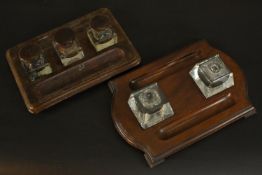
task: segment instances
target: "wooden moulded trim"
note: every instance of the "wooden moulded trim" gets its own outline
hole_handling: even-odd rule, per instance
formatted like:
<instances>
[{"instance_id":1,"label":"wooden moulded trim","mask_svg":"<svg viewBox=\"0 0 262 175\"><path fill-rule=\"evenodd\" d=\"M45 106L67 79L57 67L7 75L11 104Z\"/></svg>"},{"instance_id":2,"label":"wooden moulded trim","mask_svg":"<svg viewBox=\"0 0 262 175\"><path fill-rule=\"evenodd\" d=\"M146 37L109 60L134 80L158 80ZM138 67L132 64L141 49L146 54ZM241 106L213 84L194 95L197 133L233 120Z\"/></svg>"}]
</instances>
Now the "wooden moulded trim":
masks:
<instances>
[{"instance_id":1,"label":"wooden moulded trim","mask_svg":"<svg viewBox=\"0 0 262 175\"><path fill-rule=\"evenodd\" d=\"M112 118L117 131L129 144L144 152L145 159L151 168L163 162L166 158L180 150L191 145L196 142L206 137L241 118L251 116L257 112L250 102L247 95L247 87L244 75L242 71L232 58L227 55L223 52L210 46L206 41L200 41L169 55L114 79L109 82L110 89L113 95L112 107ZM144 87L157 82L175 112L173 116L153 126L146 129L142 129L128 105L127 101L131 93ZM227 89L209 98L205 98L189 74L194 65L218 53L223 61L233 73L235 82L234 86Z\"/></svg>"},{"instance_id":2,"label":"wooden moulded trim","mask_svg":"<svg viewBox=\"0 0 262 175\"><path fill-rule=\"evenodd\" d=\"M109 9L105 8L102 8L95 11L47 32L22 43L10 49L6 53L6 57L11 69L21 94L29 112L35 114L40 112L70 97L102 82L114 76L138 65L141 61L141 57ZM19 50L31 43L39 45L42 49L53 70L53 73L39 78L31 83L25 70L23 70L19 60ZM53 45L54 33L63 28L70 28L74 33L81 47L85 57L67 66L63 66ZM100 15L107 16L110 24L114 29L118 38L118 42L111 46L106 48L101 51L97 52L85 32L90 28L90 23L93 18Z\"/></svg>"}]
</instances>

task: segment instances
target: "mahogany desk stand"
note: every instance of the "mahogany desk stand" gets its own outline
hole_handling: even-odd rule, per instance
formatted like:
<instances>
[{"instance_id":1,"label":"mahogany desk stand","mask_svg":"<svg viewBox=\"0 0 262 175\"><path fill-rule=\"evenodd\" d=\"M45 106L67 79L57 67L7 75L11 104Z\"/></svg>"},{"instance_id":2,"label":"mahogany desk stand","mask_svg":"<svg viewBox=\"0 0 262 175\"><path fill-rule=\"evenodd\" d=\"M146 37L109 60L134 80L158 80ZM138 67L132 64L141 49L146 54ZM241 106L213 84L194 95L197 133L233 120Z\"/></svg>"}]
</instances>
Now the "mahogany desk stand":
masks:
<instances>
[{"instance_id":1,"label":"mahogany desk stand","mask_svg":"<svg viewBox=\"0 0 262 175\"><path fill-rule=\"evenodd\" d=\"M144 152L144 156L150 167L152 167L164 161L167 157L215 132L233 122L243 117L247 117L255 113L255 109L250 102L248 98L246 81L244 75L239 66L235 63L231 57L219 50L212 47L205 41L200 41L167 56L110 81L109 86L113 94L112 111L112 116L115 127L119 134L131 145ZM200 76L210 70L215 76ZM194 81L194 73L198 76ZM219 71L220 67L224 72Z\"/></svg>"}]
</instances>

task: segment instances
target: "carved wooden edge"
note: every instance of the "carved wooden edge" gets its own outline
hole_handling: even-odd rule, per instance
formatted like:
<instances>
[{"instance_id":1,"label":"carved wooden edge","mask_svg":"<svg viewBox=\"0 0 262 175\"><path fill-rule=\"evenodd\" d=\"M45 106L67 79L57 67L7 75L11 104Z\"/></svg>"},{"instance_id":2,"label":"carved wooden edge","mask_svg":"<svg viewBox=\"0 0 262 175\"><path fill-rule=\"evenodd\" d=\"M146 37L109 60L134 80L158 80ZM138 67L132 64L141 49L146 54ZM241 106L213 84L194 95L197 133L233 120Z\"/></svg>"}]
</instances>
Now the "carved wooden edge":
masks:
<instances>
[{"instance_id":1,"label":"carved wooden edge","mask_svg":"<svg viewBox=\"0 0 262 175\"><path fill-rule=\"evenodd\" d=\"M250 106L242 112L230 120L228 120L220 124L216 127L215 128L211 128L204 133L200 135L197 137L192 138L192 139L185 142L174 150L174 151L167 154L166 157L166 158L171 155L177 152L182 150L182 149L186 148L199 141L216 132L234 122L242 118L247 118L255 114L256 114L256 109L252 106ZM144 155L149 166L152 168L158 165L163 162L164 162L165 158L159 159L160 158L156 158L147 153L144 154L146 155Z\"/></svg>"},{"instance_id":2,"label":"carved wooden edge","mask_svg":"<svg viewBox=\"0 0 262 175\"><path fill-rule=\"evenodd\" d=\"M126 142L145 153L144 155L146 160L148 164L151 168L163 162L164 162L165 158L177 152L210 135L236 121L241 118L247 118L252 115L256 113L256 109L255 108L249 101L247 88L247 84L245 82L246 95L245 93L246 100L246 104L250 104L243 109L237 113L235 113L233 117L227 120L223 121L212 128L210 128L201 134L195 137L193 137L185 142L184 142L175 148L171 151L167 152L163 155L162 156L154 157L150 152L144 145L140 143L134 138L128 134L123 126L121 126L121 123L117 122L116 114L114 110L115 104L116 106L115 99L119 97L117 97L117 92L119 91L118 86L118 81L116 81L122 77L119 78L119 77L112 80L108 83L109 88L113 95L113 101L111 107L112 111L112 116L114 125L119 134L123 137ZM131 80L129 87L132 89L136 89L140 87L142 87L138 84L136 84L132 81ZM211 48L217 50L209 45L205 40L198 42L192 45L207 45ZM246 82L245 77L241 69L238 67L239 71L242 75L243 81ZM172 55L162 58L165 59L176 54L170 54ZM130 73L137 71L135 70ZM230 103L229 106L230 108ZM201 120L200 123L202 122Z\"/></svg>"},{"instance_id":3,"label":"carved wooden edge","mask_svg":"<svg viewBox=\"0 0 262 175\"><path fill-rule=\"evenodd\" d=\"M62 25L47 32L41 34L26 41L21 43L14 47L7 50L6 53L6 58L12 73L21 95L28 110L31 114L36 114L62 101L72 96L90 88L111 78L118 74L123 72L140 64L141 58L138 52L131 41L130 41L123 28L115 18L111 11L107 8L101 8L75 19L70 21ZM26 88L23 84L23 79L20 75L20 71L17 68L17 63L13 60L11 52L18 46L35 39L40 38L48 34L48 33L58 29L58 28L65 27L74 21L81 20L87 16L87 15L99 12L106 13L112 17L113 22L119 26L117 26L121 33L125 38L130 47L130 49L133 53L132 58L129 58L128 63L117 67L110 71L98 76L93 76L88 79L88 83L84 82L80 83L77 87L72 88L68 90L63 94L58 95L54 96L50 99L39 104L34 104L30 101L30 97L28 96ZM79 65L74 65L77 66Z\"/></svg>"},{"instance_id":4,"label":"carved wooden edge","mask_svg":"<svg viewBox=\"0 0 262 175\"><path fill-rule=\"evenodd\" d=\"M24 86L22 84L21 79L20 79L17 71L9 55L9 52L7 52L6 55L7 60L9 64L11 71L14 77L20 93L29 112L33 114L37 114L42 111L52 106L57 104L62 101L88 89L92 87L109 79L118 74L117 72L111 75L107 74L100 75L99 79L93 78L88 84L83 84L69 91L68 91L62 95L57 96L39 105L34 105L30 102L29 98L25 92ZM131 68L140 64L141 59L139 58L140 59L134 61L129 64L130 67L122 67L117 70L120 73L125 71L130 68Z\"/></svg>"}]
</instances>

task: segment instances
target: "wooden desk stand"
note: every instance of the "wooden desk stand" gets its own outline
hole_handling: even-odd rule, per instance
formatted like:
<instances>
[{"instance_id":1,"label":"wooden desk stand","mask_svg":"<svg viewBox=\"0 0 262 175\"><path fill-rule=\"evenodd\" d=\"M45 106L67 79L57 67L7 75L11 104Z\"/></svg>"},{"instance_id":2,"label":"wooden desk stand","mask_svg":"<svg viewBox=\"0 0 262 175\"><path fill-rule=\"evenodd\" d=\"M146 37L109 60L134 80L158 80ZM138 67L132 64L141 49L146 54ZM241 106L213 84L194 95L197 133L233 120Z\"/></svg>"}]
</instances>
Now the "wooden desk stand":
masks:
<instances>
[{"instance_id":1,"label":"wooden desk stand","mask_svg":"<svg viewBox=\"0 0 262 175\"><path fill-rule=\"evenodd\" d=\"M144 152L145 157L150 167L152 167L164 161L167 157L215 132L233 122L243 117L247 117L255 113L255 109L248 99L247 87L244 75L239 66L233 60L233 59L221 51L212 47L205 41L200 41L182 49L172 54L157 60L151 63L110 81L109 86L113 94L112 111L112 117L116 129L123 138L131 145ZM129 106L128 101L131 93L135 92L156 82L165 95L167 100L173 109L174 115L146 129L142 128ZM211 97L207 98L203 95L189 73L196 64L204 60L218 54L219 54L224 63L232 72L234 76L234 85Z\"/></svg>"},{"instance_id":2,"label":"wooden desk stand","mask_svg":"<svg viewBox=\"0 0 262 175\"><path fill-rule=\"evenodd\" d=\"M32 113L37 113L73 95L85 90L106 80L139 64L140 62L140 56L119 24L108 9L103 8L88 14L64 25L31 39L12 48L7 51L6 57L28 110Z\"/></svg>"}]
</instances>

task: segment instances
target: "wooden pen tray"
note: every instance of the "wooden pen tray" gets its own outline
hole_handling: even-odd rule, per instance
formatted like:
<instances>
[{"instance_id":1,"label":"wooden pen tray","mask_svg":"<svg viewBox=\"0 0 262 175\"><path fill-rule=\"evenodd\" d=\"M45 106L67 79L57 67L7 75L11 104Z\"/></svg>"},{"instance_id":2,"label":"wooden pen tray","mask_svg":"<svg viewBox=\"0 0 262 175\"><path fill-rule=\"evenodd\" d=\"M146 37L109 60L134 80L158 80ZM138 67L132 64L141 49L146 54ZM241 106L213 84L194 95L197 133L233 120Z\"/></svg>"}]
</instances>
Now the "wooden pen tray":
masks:
<instances>
[{"instance_id":1,"label":"wooden pen tray","mask_svg":"<svg viewBox=\"0 0 262 175\"><path fill-rule=\"evenodd\" d=\"M112 118L117 131L129 144L143 151L148 164L152 167L164 161L167 157L180 150L209 135L215 132L233 122L243 117L247 117L255 113L255 109L250 102L248 98L246 81L243 73L238 65L234 62L232 58L227 55L223 52L210 46L206 41L200 41L182 49L176 52L126 74L110 81L109 85L113 94L112 109ZM128 105L128 99L130 99L130 94L153 83L157 83L165 95L168 101L172 107L174 112L173 116L166 119L157 124L146 129L142 128ZM198 63L218 53L227 67L233 72L235 84L231 87L209 98L205 98L189 74L190 70Z\"/></svg>"},{"instance_id":2,"label":"wooden pen tray","mask_svg":"<svg viewBox=\"0 0 262 175\"><path fill-rule=\"evenodd\" d=\"M89 88L139 64L140 62L140 56L119 24L108 9L104 8L88 14L59 27L38 36L20 44L8 50L6 54L7 59L18 86L28 110L32 113L37 113L73 95ZM44 54L52 69L52 73L48 75L42 76L33 81L28 78L28 75L21 65L21 61L19 59L19 50L25 46L33 43L39 45L43 51ZM84 54L83 58L65 67L61 62L59 57L52 44L54 33L63 28L70 28L74 33ZM117 43L100 51L97 51L90 41L87 35L87 29L90 28L90 21L99 15L106 16L110 24L117 36Z\"/></svg>"}]
</instances>

